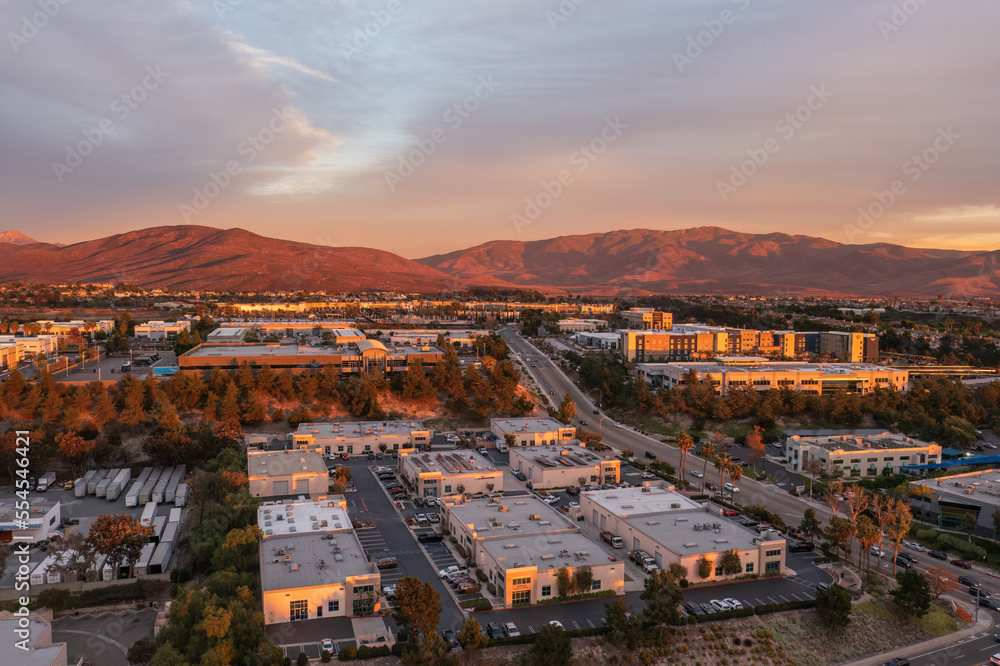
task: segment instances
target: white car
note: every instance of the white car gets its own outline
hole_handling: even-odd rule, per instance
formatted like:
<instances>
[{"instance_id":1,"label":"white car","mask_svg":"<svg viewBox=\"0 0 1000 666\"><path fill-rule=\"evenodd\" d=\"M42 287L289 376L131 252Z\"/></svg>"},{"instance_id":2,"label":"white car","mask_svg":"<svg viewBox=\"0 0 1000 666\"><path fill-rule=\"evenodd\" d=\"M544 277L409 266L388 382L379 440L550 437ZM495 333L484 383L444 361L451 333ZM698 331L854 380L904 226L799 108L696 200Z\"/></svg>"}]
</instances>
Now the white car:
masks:
<instances>
[{"instance_id":1,"label":"white car","mask_svg":"<svg viewBox=\"0 0 1000 666\"><path fill-rule=\"evenodd\" d=\"M579 508L579 503L575 501L571 501L569 504L569 507L572 508Z\"/></svg>"},{"instance_id":2,"label":"white car","mask_svg":"<svg viewBox=\"0 0 1000 666\"><path fill-rule=\"evenodd\" d=\"M990 663L993 664L1000 664L1000 653L995 653L990 659Z\"/></svg>"},{"instance_id":3,"label":"white car","mask_svg":"<svg viewBox=\"0 0 1000 666\"><path fill-rule=\"evenodd\" d=\"M721 601L729 604L732 608L737 609L742 609L743 605L740 601L734 598L726 598Z\"/></svg>"},{"instance_id":4,"label":"white car","mask_svg":"<svg viewBox=\"0 0 1000 666\"><path fill-rule=\"evenodd\" d=\"M614 427L618 428L622 428L624 426L620 423L618 422L613 422Z\"/></svg>"},{"instance_id":5,"label":"white car","mask_svg":"<svg viewBox=\"0 0 1000 666\"><path fill-rule=\"evenodd\" d=\"M389 585L382 588L383 595L387 598L385 599L391 600L395 597L396 593L396 585Z\"/></svg>"},{"instance_id":6,"label":"white car","mask_svg":"<svg viewBox=\"0 0 1000 666\"><path fill-rule=\"evenodd\" d=\"M562 623L556 620L552 620L547 623L560 629L564 629L564 627Z\"/></svg>"},{"instance_id":7,"label":"white car","mask_svg":"<svg viewBox=\"0 0 1000 666\"><path fill-rule=\"evenodd\" d=\"M708 602L720 612L726 611L733 610L733 607L727 602L723 600L714 599Z\"/></svg>"},{"instance_id":8,"label":"white car","mask_svg":"<svg viewBox=\"0 0 1000 666\"><path fill-rule=\"evenodd\" d=\"M544 498L543 501L549 504L552 504L558 501L558 497L553 495Z\"/></svg>"},{"instance_id":9,"label":"white car","mask_svg":"<svg viewBox=\"0 0 1000 666\"><path fill-rule=\"evenodd\" d=\"M461 569L457 565L453 565L439 571L438 574L440 578L447 578L450 574L457 573Z\"/></svg>"},{"instance_id":10,"label":"white car","mask_svg":"<svg viewBox=\"0 0 1000 666\"><path fill-rule=\"evenodd\" d=\"M321 649L328 652L332 654L334 653L334 645L332 639L323 639L321 642Z\"/></svg>"},{"instance_id":11,"label":"white car","mask_svg":"<svg viewBox=\"0 0 1000 666\"><path fill-rule=\"evenodd\" d=\"M886 553L882 549L876 545L870 546L870 553L875 556L880 557L885 557Z\"/></svg>"},{"instance_id":12,"label":"white car","mask_svg":"<svg viewBox=\"0 0 1000 666\"><path fill-rule=\"evenodd\" d=\"M724 484L725 491L726 490L735 493L739 493L739 488L732 485L734 484L728 482Z\"/></svg>"},{"instance_id":13,"label":"white car","mask_svg":"<svg viewBox=\"0 0 1000 666\"><path fill-rule=\"evenodd\" d=\"M700 471L696 470L691 470L690 474L695 477L698 478L704 478L704 474Z\"/></svg>"},{"instance_id":14,"label":"white car","mask_svg":"<svg viewBox=\"0 0 1000 666\"><path fill-rule=\"evenodd\" d=\"M650 479L655 478L655 475L649 472L644 472L639 476L644 479Z\"/></svg>"},{"instance_id":15,"label":"white car","mask_svg":"<svg viewBox=\"0 0 1000 666\"><path fill-rule=\"evenodd\" d=\"M908 541L909 542L904 542L904 546L910 549L914 550L918 552L923 552L926 550L924 546L916 542Z\"/></svg>"}]
</instances>

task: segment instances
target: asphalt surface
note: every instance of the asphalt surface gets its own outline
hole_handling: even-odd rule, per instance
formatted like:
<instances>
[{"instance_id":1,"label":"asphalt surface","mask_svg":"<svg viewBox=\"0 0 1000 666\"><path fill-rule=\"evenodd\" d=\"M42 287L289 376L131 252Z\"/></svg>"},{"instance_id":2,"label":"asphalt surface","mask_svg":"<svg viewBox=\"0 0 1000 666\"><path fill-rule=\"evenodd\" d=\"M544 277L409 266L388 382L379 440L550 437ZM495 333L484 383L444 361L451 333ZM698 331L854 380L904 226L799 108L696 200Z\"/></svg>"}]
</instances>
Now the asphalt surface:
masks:
<instances>
[{"instance_id":1,"label":"asphalt surface","mask_svg":"<svg viewBox=\"0 0 1000 666\"><path fill-rule=\"evenodd\" d=\"M75 664L82 660L100 666L127 666L127 650L142 637L152 639L157 609L147 608L140 611L108 612L93 615L89 613L58 618L52 623L52 637L54 642L66 642L68 663ZM0 656L0 662L6 663Z\"/></svg>"}]
</instances>

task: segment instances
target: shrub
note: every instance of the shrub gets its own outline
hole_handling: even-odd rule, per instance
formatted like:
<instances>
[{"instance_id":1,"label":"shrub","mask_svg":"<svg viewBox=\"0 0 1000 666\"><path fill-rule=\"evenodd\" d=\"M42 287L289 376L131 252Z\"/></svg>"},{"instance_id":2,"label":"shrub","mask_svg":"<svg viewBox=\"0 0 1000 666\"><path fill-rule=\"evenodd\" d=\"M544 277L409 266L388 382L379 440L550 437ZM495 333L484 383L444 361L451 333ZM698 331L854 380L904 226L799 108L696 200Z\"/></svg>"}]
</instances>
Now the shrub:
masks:
<instances>
[{"instance_id":1,"label":"shrub","mask_svg":"<svg viewBox=\"0 0 1000 666\"><path fill-rule=\"evenodd\" d=\"M170 580L172 583L179 584L190 581L192 577L191 571L186 568L176 568L170 571Z\"/></svg>"},{"instance_id":2,"label":"shrub","mask_svg":"<svg viewBox=\"0 0 1000 666\"><path fill-rule=\"evenodd\" d=\"M144 579L135 581L131 583L118 584L82 592L79 597L79 603L81 607L141 600L158 597L168 590L171 585L168 581Z\"/></svg>"},{"instance_id":3,"label":"shrub","mask_svg":"<svg viewBox=\"0 0 1000 666\"><path fill-rule=\"evenodd\" d=\"M341 649L338 654L338 660L343 661L347 661L354 660L357 655L357 649L354 645L350 645L346 647Z\"/></svg>"},{"instance_id":4,"label":"shrub","mask_svg":"<svg viewBox=\"0 0 1000 666\"><path fill-rule=\"evenodd\" d=\"M496 595L496 588L494 584L492 583L487 583L487 588L491 595Z\"/></svg>"},{"instance_id":5,"label":"shrub","mask_svg":"<svg viewBox=\"0 0 1000 666\"><path fill-rule=\"evenodd\" d=\"M332 659L332 654L327 650L323 650L321 654L321 659L322 663L329 663Z\"/></svg>"},{"instance_id":6,"label":"shrub","mask_svg":"<svg viewBox=\"0 0 1000 666\"><path fill-rule=\"evenodd\" d=\"M487 576L484 571L478 568L477 567L475 571L476 573L476 577L482 582L487 582Z\"/></svg>"},{"instance_id":7,"label":"shrub","mask_svg":"<svg viewBox=\"0 0 1000 666\"><path fill-rule=\"evenodd\" d=\"M488 611L492 610L492 604L488 599L482 598L477 600L472 610L479 612Z\"/></svg>"},{"instance_id":8,"label":"shrub","mask_svg":"<svg viewBox=\"0 0 1000 666\"><path fill-rule=\"evenodd\" d=\"M300 652L296 661L299 666L305 666L309 663L309 658L307 654L303 652Z\"/></svg>"},{"instance_id":9,"label":"shrub","mask_svg":"<svg viewBox=\"0 0 1000 666\"><path fill-rule=\"evenodd\" d=\"M937 530L929 529L919 529L914 533L918 539L925 540L929 540L934 541L938 536Z\"/></svg>"},{"instance_id":10,"label":"shrub","mask_svg":"<svg viewBox=\"0 0 1000 666\"><path fill-rule=\"evenodd\" d=\"M364 645L357 649L356 654L356 659L370 659L385 656L389 656L391 653L391 649L385 645L375 647Z\"/></svg>"},{"instance_id":11,"label":"shrub","mask_svg":"<svg viewBox=\"0 0 1000 666\"><path fill-rule=\"evenodd\" d=\"M68 590L63 588L51 588L41 591L37 598L37 605L40 607L47 607L56 610L68 610L78 608L79 599Z\"/></svg>"}]
</instances>

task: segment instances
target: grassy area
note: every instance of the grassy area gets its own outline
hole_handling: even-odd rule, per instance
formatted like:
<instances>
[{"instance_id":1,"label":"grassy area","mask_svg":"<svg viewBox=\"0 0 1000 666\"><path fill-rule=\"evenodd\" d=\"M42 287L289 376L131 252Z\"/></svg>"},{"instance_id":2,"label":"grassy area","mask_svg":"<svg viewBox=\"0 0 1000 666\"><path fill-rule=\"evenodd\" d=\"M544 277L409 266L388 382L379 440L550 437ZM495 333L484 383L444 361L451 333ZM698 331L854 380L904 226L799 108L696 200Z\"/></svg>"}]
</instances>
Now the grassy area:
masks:
<instances>
[{"instance_id":1,"label":"grassy area","mask_svg":"<svg viewBox=\"0 0 1000 666\"><path fill-rule=\"evenodd\" d=\"M627 573L625 574L624 575L624 582L631 582L635 579L631 578Z\"/></svg>"},{"instance_id":2,"label":"grassy area","mask_svg":"<svg viewBox=\"0 0 1000 666\"><path fill-rule=\"evenodd\" d=\"M942 636L955 631L961 626L958 619L949 613L942 607L935 604L931 608L927 615L911 622L912 625L925 631L932 636ZM896 619L897 617L885 604L873 601L858 604L854 606L854 614L867 615L888 619Z\"/></svg>"}]
</instances>

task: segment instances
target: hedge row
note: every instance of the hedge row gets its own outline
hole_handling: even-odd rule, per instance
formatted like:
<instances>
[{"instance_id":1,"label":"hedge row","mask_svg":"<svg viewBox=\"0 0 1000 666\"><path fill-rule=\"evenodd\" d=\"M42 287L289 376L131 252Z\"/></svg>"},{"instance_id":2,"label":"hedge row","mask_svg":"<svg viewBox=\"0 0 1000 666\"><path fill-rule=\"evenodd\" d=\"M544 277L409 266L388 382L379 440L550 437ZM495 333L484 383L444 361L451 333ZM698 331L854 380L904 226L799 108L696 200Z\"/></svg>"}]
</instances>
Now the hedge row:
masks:
<instances>
[{"instance_id":1,"label":"hedge row","mask_svg":"<svg viewBox=\"0 0 1000 666\"><path fill-rule=\"evenodd\" d=\"M83 591L79 596L79 607L118 603L158 597L167 591L172 585L167 581L159 580L142 579L129 583L119 584Z\"/></svg>"},{"instance_id":2,"label":"hedge row","mask_svg":"<svg viewBox=\"0 0 1000 666\"><path fill-rule=\"evenodd\" d=\"M350 661L356 659L368 659L392 655L396 651L385 645L374 647L365 645L358 648L351 645L340 650L338 654L338 660L343 661ZM402 649L400 647L400 655ZM403 645L398 643L396 645Z\"/></svg>"}]
</instances>

